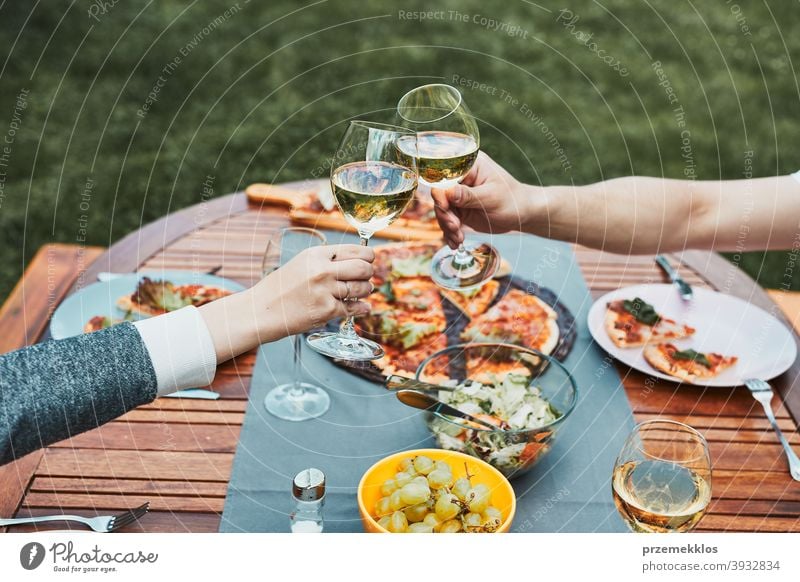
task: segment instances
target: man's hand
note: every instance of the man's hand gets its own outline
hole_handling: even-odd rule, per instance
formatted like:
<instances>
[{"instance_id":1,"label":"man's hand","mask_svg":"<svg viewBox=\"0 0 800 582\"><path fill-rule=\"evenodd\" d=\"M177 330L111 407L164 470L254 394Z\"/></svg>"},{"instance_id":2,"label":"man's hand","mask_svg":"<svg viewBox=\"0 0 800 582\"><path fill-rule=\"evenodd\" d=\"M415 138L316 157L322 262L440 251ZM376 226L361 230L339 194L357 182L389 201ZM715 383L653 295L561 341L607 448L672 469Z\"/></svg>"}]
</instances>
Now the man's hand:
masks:
<instances>
[{"instance_id":1,"label":"man's hand","mask_svg":"<svg viewBox=\"0 0 800 582\"><path fill-rule=\"evenodd\" d=\"M500 233L523 229L528 217L531 192L522 184L481 150L473 167L460 184L446 190L433 188L432 193L436 206L436 215L448 245L455 249L464 239L462 224L482 232Z\"/></svg>"}]
</instances>

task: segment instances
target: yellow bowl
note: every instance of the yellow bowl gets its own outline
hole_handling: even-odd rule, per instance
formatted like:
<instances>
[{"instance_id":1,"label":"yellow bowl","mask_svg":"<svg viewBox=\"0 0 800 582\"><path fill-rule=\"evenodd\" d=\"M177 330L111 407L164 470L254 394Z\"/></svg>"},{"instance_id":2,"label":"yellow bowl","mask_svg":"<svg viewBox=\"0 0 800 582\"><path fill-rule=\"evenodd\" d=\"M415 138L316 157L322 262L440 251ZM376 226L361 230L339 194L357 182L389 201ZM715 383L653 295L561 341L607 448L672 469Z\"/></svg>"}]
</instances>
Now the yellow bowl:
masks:
<instances>
[{"instance_id":1,"label":"yellow bowl","mask_svg":"<svg viewBox=\"0 0 800 582\"><path fill-rule=\"evenodd\" d=\"M496 533L507 533L512 523L516 508L515 494L508 480L496 469L487 463L474 457L458 452L439 449L419 449L394 454L379 461L366 471L358 485L357 497L360 514L366 533L391 533L379 525L372 515L377 502L382 496L380 490L383 483L394 476L398 471L398 466L402 460L424 454L434 461L444 461L450 464L455 479L465 476L468 468L473 484L483 483L491 489L491 504L502 512L504 519Z\"/></svg>"}]
</instances>

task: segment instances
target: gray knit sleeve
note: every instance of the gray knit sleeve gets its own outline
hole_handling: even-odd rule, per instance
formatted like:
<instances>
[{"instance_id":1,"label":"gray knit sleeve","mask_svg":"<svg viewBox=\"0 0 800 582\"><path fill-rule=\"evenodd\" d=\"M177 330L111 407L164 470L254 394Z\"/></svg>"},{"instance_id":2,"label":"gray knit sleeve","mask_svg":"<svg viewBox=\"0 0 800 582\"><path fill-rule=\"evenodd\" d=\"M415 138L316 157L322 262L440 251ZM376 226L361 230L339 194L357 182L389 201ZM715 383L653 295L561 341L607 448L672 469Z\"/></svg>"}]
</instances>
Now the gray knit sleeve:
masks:
<instances>
[{"instance_id":1,"label":"gray knit sleeve","mask_svg":"<svg viewBox=\"0 0 800 582\"><path fill-rule=\"evenodd\" d=\"M97 427L140 405L153 401L156 396L157 380L148 352L136 328L131 323L124 323L105 330L57 341L49 341L0 356L0 464L5 464L39 448Z\"/></svg>"}]
</instances>

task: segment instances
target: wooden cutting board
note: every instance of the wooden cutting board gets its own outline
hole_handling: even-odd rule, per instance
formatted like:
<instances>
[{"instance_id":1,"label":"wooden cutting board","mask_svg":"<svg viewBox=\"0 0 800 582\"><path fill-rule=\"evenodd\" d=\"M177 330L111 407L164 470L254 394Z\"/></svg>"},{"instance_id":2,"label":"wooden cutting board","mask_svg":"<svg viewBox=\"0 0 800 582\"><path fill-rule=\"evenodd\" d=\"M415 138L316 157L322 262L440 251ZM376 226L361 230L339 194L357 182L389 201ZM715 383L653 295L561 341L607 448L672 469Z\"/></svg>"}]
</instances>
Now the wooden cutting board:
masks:
<instances>
[{"instance_id":1,"label":"wooden cutting board","mask_svg":"<svg viewBox=\"0 0 800 582\"><path fill-rule=\"evenodd\" d=\"M335 205L328 211L322 208L318 209L309 206L309 200L318 199L318 193L313 190L294 189L262 183L256 183L247 187L245 191L249 201L254 204L288 207L291 223L321 229L326 229L349 232L355 232ZM397 240L413 240L442 241L442 233L435 222L430 223L401 218L376 235L382 238Z\"/></svg>"}]
</instances>

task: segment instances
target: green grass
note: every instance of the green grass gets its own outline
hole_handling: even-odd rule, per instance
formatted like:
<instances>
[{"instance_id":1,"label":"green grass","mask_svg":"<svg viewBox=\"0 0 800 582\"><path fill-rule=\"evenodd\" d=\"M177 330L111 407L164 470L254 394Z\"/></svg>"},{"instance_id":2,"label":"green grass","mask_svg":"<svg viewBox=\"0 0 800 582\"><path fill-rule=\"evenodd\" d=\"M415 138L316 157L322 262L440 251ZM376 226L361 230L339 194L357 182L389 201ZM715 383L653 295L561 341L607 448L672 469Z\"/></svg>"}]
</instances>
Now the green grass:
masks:
<instances>
[{"instance_id":1,"label":"green grass","mask_svg":"<svg viewBox=\"0 0 800 582\"><path fill-rule=\"evenodd\" d=\"M38 3L5 2L0 12L0 139L5 137L20 89L29 90L21 125L10 148L0 209L0 297L5 297L38 246L50 241L77 242L85 213L88 244L108 245L144 223L200 200L204 177L213 175L217 195L236 190L251 182L310 178L333 149L346 119L356 116L388 119L399 95L420 82L466 78L498 90L462 89L482 125L482 147L523 180L547 184L581 183L633 173L682 177L687 165L681 154L681 130L651 62L660 61L685 113L686 130L690 131L693 169L698 178L736 178L744 173L746 152L751 150L754 176L778 175L800 169L800 151L796 144L799 92L791 61L800 62L800 10L747 4L738 22L731 3L607 0L602 2L574 1L568 8L580 18L570 31L556 8L547 11L523 0L491 3L474 0L435 4L445 18L426 21L400 18L399 11L431 10L431 2L329 1L309 6L286 0L263 2L118 2L92 20L87 12L100 4L60 1ZM740 264L767 287L785 284L787 254L748 255ZM582 31L628 76L623 77L572 33ZM481 16L521 27L514 37L480 24ZM157 100L143 117L137 114L161 74L165 79ZM549 136L520 110L525 103L553 133ZM90 204L80 207L87 179L93 181ZM182 61L165 75L163 70L177 55ZM800 290L800 274L792 273L791 287ZM446 10L458 10L468 21L452 18ZM234 14L210 25L232 5ZM182 57L180 50L194 40L199 42ZM560 160L554 138L567 156Z\"/></svg>"}]
</instances>

